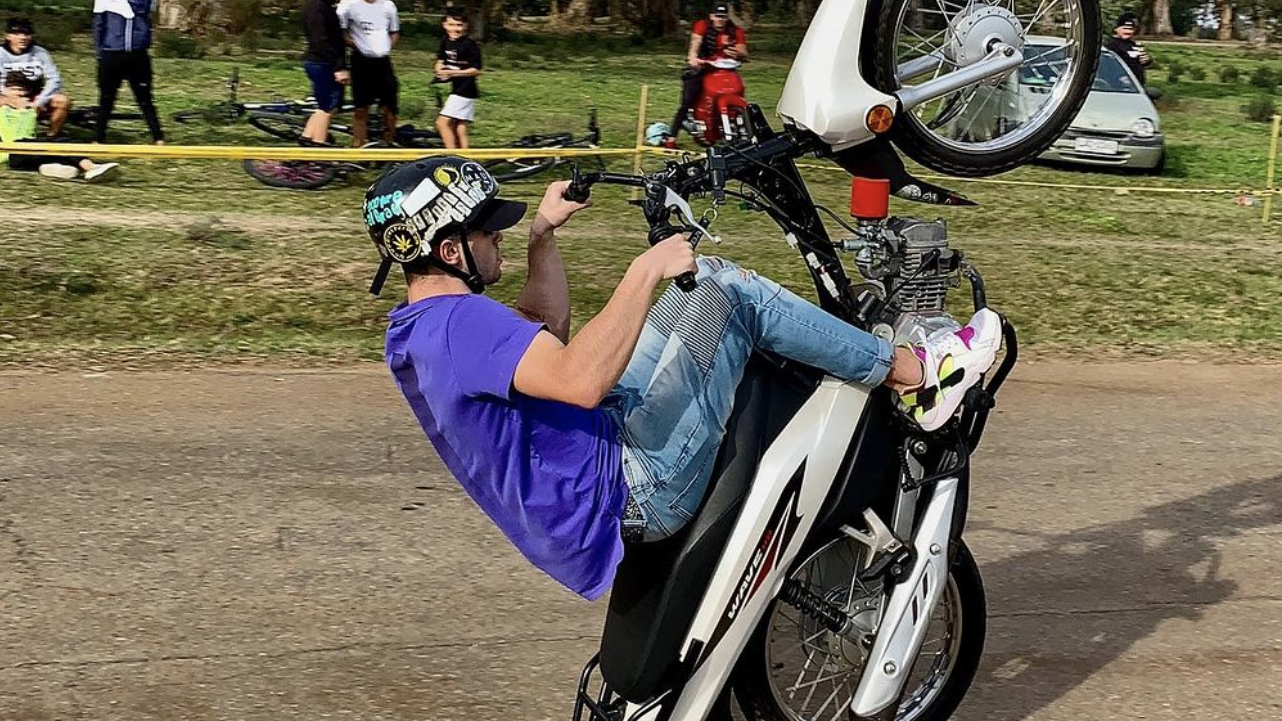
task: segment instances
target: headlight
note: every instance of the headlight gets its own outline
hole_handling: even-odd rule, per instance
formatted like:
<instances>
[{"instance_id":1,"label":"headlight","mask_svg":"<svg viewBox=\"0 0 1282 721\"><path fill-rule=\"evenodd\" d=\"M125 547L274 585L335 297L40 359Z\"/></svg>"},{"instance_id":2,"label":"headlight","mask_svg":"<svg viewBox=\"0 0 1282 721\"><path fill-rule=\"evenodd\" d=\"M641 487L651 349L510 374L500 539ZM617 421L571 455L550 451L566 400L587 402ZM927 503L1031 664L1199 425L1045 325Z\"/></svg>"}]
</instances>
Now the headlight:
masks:
<instances>
[{"instance_id":1,"label":"headlight","mask_svg":"<svg viewBox=\"0 0 1282 721\"><path fill-rule=\"evenodd\" d=\"M1155 125L1153 121L1146 118L1141 118L1134 123L1131 129L1133 134L1138 137L1143 138L1153 137L1155 133Z\"/></svg>"}]
</instances>

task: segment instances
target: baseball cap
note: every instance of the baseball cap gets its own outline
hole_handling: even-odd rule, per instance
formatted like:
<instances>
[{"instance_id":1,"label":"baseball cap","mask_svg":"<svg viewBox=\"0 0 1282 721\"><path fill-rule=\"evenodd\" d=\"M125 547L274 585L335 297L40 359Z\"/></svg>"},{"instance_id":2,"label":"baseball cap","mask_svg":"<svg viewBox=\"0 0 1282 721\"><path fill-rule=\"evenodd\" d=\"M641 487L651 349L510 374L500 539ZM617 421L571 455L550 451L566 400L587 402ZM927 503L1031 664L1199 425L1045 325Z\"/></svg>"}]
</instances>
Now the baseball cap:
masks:
<instances>
[{"instance_id":1,"label":"baseball cap","mask_svg":"<svg viewBox=\"0 0 1282 721\"><path fill-rule=\"evenodd\" d=\"M1118 18L1115 27L1126 27L1134 29L1138 29L1139 25L1139 19L1136 13L1129 11L1123 11Z\"/></svg>"},{"instance_id":2,"label":"baseball cap","mask_svg":"<svg viewBox=\"0 0 1282 721\"><path fill-rule=\"evenodd\" d=\"M34 26L31 20L26 18L10 18L6 24L6 33L23 34L34 35Z\"/></svg>"},{"instance_id":3,"label":"baseball cap","mask_svg":"<svg viewBox=\"0 0 1282 721\"><path fill-rule=\"evenodd\" d=\"M723 2L718 2L713 4L710 13L712 15L729 15L730 6L729 3Z\"/></svg>"}]
</instances>

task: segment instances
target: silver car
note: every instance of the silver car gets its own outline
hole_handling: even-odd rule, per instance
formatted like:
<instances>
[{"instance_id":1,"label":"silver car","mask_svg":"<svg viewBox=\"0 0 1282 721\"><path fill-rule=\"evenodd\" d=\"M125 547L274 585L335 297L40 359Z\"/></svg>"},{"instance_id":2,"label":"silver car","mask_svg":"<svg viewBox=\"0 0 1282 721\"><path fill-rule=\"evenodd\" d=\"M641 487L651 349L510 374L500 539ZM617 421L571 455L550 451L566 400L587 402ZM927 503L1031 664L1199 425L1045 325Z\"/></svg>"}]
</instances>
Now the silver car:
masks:
<instances>
[{"instance_id":1,"label":"silver car","mask_svg":"<svg viewBox=\"0 0 1282 721\"><path fill-rule=\"evenodd\" d=\"M1157 110L1143 87L1122 60L1110 50L1103 48L1093 87L1081 110L1065 133L1040 157L1045 160L1087 165L1140 169L1160 174L1165 162L1165 145ZM1050 74L1055 70L1053 39L1030 38L1029 49L1024 50L1026 58L1043 54L1046 61L1027 64L1020 69L1020 94L1036 94L1039 88L1051 86Z\"/></svg>"}]
</instances>

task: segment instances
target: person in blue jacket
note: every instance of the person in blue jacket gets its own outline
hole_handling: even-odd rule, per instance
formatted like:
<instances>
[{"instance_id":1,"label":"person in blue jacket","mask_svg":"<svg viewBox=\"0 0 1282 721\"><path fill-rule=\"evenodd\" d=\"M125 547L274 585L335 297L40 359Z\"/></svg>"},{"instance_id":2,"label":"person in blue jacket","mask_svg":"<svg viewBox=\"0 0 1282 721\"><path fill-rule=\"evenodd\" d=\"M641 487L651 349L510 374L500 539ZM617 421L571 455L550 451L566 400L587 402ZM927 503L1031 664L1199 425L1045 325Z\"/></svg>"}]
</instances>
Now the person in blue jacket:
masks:
<instances>
[{"instance_id":1,"label":"person in blue jacket","mask_svg":"<svg viewBox=\"0 0 1282 721\"><path fill-rule=\"evenodd\" d=\"M94 0L93 34L98 62L99 108L96 129L96 142L104 142L108 122L113 111L121 82L128 82L138 106L144 116L155 144L163 145L164 136L153 100L153 70L148 50L151 43L151 15L156 9L156 0Z\"/></svg>"}]
</instances>

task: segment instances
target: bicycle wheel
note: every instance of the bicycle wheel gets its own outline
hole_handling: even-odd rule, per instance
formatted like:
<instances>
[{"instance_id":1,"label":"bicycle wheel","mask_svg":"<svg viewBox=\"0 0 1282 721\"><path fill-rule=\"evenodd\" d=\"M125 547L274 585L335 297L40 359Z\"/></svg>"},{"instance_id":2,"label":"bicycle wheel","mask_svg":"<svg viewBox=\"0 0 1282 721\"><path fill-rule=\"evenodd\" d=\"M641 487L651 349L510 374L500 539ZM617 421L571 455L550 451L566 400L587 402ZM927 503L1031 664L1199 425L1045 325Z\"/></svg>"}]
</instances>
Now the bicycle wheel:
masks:
<instances>
[{"instance_id":1,"label":"bicycle wheel","mask_svg":"<svg viewBox=\"0 0 1282 721\"><path fill-rule=\"evenodd\" d=\"M934 170L960 176L988 175L1008 170L1036 158L1062 134L1084 103L1092 82L1100 52L1100 0L978 0L962 3L933 0L881 0L875 34L875 82L883 91L891 93L940 79L983 60L996 39L1023 52L1023 63L1005 76L974 84L925 102L899 115L891 132L895 144L913 159Z\"/></svg>"},{"instance_id":2,"label":"bicycle wheel","mask_svg":"<svg viewBox=\"0 0 1282 721\"><path fill-rule=\"evenodd\" d=\"M301 136L307 121L305 116L282 113L254 112L249 115L249 124L263 132L278 138L292 142L296 142Z\"/></svg>"},{"instance_id":3,"label":"bicycle wheel","mask_svg":"<svg viewBox=\"0 0 1282 721\"><path fill-rule=\"evenodd\" d=\"M334 180L339 175L332 163L317 161L245 160L242 165L245 172L263 184L272 187L305 190L313 190L320 189Z\"/></svg>"},{"instance_id":4,"label":"bicycle wheel","mask_svg":"<svg viewBox=\"0 0 1282 721\"><path fill-rule=\"evenodd\" d=\"M403 125L397 129L395 136L395 143L402 147L413 148L436 149L443 148L444 144L439 134L434 130L416 128L411 125Z\"/></svg>"},{"instance_id":5,"label":"bicycle wheel","mask_svg":"<svg viewBox=\"0 0 1282 721\"><path fill-rule=\"evenodd\" d=\"M481 164L500 182L516 181L528 178L548 170L557 164L557 159L549 156L544 158L522 158L500 159L485 161Z\"/></svg>"},{"instance_id":6,"label":"bicycle wheel","mask_svg":"<svg viewBox=\"0 0 1282 721\"><path fill-rule=\"evenodd\" d=\"M244 113L237 107L221 103L216 105L204 108L194 108L173 113L171 117L174 122L182 124L197 122L202 122L214 125L224 125L236 121Z\"/></svg>"}]
</instances>

